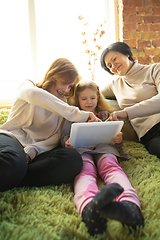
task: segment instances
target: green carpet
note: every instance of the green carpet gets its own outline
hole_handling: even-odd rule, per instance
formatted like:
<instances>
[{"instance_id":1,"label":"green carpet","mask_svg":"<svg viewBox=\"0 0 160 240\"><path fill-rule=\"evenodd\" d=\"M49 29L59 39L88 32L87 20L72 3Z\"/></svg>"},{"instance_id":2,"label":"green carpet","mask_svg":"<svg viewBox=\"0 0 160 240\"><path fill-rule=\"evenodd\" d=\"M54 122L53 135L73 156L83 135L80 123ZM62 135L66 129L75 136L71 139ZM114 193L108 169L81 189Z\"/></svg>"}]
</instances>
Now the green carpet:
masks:
<instances>
[{"instance_id":1,"label":"green carpet","mask_svg":"<svg viewBox=\"0 0 160 240\"><path fill-rule=\"evenodd\" d=\"M120 165L128 176L134 188L136 189L141 201L142 210L145 221L145 227L135 234L135 232L129 233L128 229L122 226L119 222L112 220L108 220L107 229L106 233L93 238L88 234L85 226L76 210L73 199L73 189L71 185L63 185L59 187L55 186L50 186L39 188L23 188L10 190L0 194L0 240L70 240L68 239L81 240L96 239L101 240L105 239L112 240L156 240L160 239L160 161L156 157L149 154L140 143L138 143L131 141L125 141L123 149L129 153L132 157L129 161L120 161ZM0 112L0 124L4 123L7 119L9 110L3 109ZM103 187L103 182L98 178L98 183L99 187Z\"/></svg>"}]
</instances>

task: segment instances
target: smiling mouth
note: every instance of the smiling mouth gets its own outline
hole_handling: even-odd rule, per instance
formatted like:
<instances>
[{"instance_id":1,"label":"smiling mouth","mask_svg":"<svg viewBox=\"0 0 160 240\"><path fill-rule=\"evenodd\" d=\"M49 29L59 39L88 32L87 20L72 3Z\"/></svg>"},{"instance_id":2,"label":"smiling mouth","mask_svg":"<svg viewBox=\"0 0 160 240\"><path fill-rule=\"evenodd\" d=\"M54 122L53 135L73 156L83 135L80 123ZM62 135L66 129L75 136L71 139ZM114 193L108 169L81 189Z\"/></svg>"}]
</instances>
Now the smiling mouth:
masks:
<instances>
[{"instance_id":1,"label":"smiling mouth","mask_svg":"<svg viewBox=\"0 0 160 240\"><path fill-rule=\"evenodd\" d=\"M116 68L116 70L120 70L118 69L122 66L120 65Z\"/></svg>"},{"instance_id":2,"label":"smiling mouth","mask_svg":"<svg viewBox=\"0 0 160 240\"><path fill-rule=\"evenodd\" d=\"M62 93L58 91L57 91L60 96L63 96L65 94L63 93Z\"/></svg>"},{"instance_id":3,"label":"smiling mouth","mask_svg":"<svg viewBox=\"0 0 160 240\"><path fill-rule=\"evenodd\" d=\"M87 108L91 108L93 106L84 106Z\"/></svg>"}]
</instances>

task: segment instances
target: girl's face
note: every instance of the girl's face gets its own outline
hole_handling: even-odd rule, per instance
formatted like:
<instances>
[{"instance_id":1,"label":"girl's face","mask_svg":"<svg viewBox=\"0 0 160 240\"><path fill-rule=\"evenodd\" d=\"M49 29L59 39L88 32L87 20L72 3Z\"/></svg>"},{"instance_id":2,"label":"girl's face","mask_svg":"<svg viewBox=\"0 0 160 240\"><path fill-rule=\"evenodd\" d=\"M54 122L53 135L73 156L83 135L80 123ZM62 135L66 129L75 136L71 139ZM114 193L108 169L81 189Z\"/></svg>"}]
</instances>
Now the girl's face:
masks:
<instances>
[{"instance_id":1,"label":"girl's face","mask_svg":"<svg viewBox=\"0 0 160 240\"><path fill-rule=\"evenodd\" d=\"M85 89L85 90L79 93L79 99L78 97L79 104L81 109L85 111L95 112L95 109L97 105L99 96L97 96L97 92L92 90L88 88Z\"/></svg>"},{"instance_id":2,"label":"girl's face","mask_svg":"<svg viewBox=\"0 0 160 240\"><path fill-rule=\"evenodd\" d=\"M110 51L110 53L109 51L105 57L105 63L108 68L110 68L111 71L115 74L119 76L124 76L131 68L133 64L133 62L128 59L129 55L125 55L119 52L114 51Z\"/></svg>"},{"instance_id":3,"label":"girl's face","mask_svg":"<svg viewBox=\"0 0 160 240\"><path fill-rule=\"evenodd\" d=\"M73 88L76 81L75 79L75 82L69 84L65 84L58 82L56 82L52 84L48 91L55 96L59 98L63 98L71 89L72 88Z\"/></svg>"}]
</instances>

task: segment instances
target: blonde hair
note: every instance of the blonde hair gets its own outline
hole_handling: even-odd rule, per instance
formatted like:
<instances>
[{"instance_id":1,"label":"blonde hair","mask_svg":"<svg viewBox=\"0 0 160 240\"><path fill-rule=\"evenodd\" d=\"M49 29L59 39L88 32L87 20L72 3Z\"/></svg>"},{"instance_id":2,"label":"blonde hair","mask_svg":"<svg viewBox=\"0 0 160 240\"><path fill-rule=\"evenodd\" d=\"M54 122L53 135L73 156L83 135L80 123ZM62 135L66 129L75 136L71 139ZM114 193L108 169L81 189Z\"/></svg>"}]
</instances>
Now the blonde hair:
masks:
<instances>
[{"instance_id":1,"label":"blonde hair","mask_svg":"<svg viewBox=\"0 0 160 240\"><path fill-rule=\"evenodd\" d=\"M96 92L97 92L97 96L99 96L96 109L95 109L97 113L101 111L108 111L110 113L114 110L107 102L106 100L100 91L98 86L97 85L93 80L89 81L85 80L81 80L76 86L74 97L73 96L72 103L73 105L79 107L80 109L79 100L79 94L83 91L88 88Z\"/></svg>"},{"instance_id":2,"label":"blonde hair","mask_svg":"<svg viewBox=\"0 0 160 240\"><path fill-rule=\"evenodd\" d=\"M92 81L88 81L82 80L76 85L75 93L73 97L74 98L71 98L70 104L76 106L80 108L79 101L79 94L84 91L84 90L88 88L96 92L97 92L97 96L99 96L96 109L95 108L96 112L97 113L101 111L107 111L110 113L116 110L109 104L100 91L99 88L95 82L91 80ZM131 131L130 123L125 121L122 129L123 135L124 140L136 140L138 139L134 130L134 133L133 130Z\"/></svg>"},{"instance_id":3,"label":"blonde hair","mask_svg":"<svg viewBox=\"0 0 160 240\"><path fill-rule=\"evenodd\" d=\"M46 73L44 78L41 82L37 83L36 82L36 86L43 89L48 91L48 90L53 83L59 82L63 84L69 84L74 82L75 80L75 83L73 87L65 97L67 97L68 98L73 96L74 95L75 85L79 82L79 78L80 80L79 74L76 68L68 59L64 58L58 58L53 62Z\"/></svg>"}]
</instances>

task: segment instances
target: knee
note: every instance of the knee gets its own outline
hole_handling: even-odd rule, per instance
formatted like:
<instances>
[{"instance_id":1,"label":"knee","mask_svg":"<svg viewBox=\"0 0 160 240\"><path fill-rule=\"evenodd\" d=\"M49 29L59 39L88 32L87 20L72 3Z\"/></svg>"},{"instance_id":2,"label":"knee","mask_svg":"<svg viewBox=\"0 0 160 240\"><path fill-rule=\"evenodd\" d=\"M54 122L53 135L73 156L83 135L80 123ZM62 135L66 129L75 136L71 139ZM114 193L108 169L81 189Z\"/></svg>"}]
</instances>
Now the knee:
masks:
<instances>
[{"instance_id":1,"label":"knee","mask_svg":"<svg viewBox=\"0 0 160 240\"><path fill-rule=\"evenodd\" d=\"M94 160L89 158L88 160L88 158L84 158L83 154L82 156L83 162L83 167L81 172L81 176L87 175L91 176L95 178L97 178L97 172L96 167L94 163Z\"/></svg>"},{"instance_id":2,"label":"knee","mask_svg":"<svg viewBox=\"0 0 160 240\"><path fill-rule=\"evenodd\" d=\"M159 158L160 158L160 154L159 141L155 140L157 139L152 139L148 145L146 146L145 146L149 153L158 157Z\"/></svg>"},{"instance_id":3,"label":"knee","mask_svg":"<svg viewBox=\"0 0 160 240\"><path fill-rule=\"evenodd\" d=\"M8 152L4 154L2 153L0 153L0 191L4 191L17 186L17 185L22 179L26 173L27 169L27 160L25 159L25 155L24 153L24 158L19 157L16 152Z\"/></svg>"},{"instance_id":4,"label":"knee","mask_svg":"<svg viewBox=\"0 0 160 240\"><path fill-rule=\"evenodd\" d=\"M76 150L72 149L68 149L68 153L66 153L70 155L68 155L68 159L70 159L70 161L72 168L76 173L76 175L80 173L82 169L83 165L82 157L81 156Z\"/></svg>"},{"instance_id":5,"label":"knee","mask_svg":"<svg viewBox=\"0 0 160 240\"><path fill-rule=\"evenodd\" d=\"M100 169L105 167L106 168L115 168L119 167L119 164L117 160L116 156L109 154L105 154L99 159L98 164L98 168L100 168Z\"/></svg>"}]
</instances>

